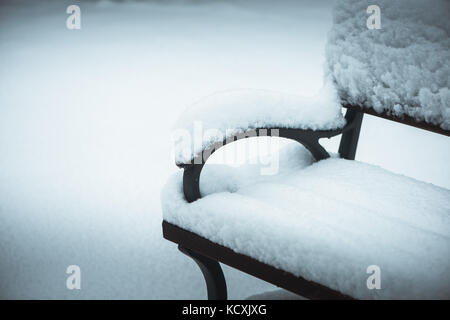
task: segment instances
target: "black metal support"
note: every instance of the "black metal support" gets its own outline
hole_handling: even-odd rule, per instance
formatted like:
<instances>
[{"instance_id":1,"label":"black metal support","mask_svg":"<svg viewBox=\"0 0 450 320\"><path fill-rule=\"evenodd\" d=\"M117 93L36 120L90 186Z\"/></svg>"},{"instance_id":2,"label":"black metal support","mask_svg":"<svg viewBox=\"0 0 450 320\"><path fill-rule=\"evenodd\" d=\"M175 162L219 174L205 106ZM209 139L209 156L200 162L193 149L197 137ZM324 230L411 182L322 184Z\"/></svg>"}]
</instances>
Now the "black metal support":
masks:
<instances>
[{"instance_id":1,"label":"black metal support","mask_svg":"<svg viewBox=\"0 0 450 320\"><path fill-rule=\"evenodd\" d=\"M208 300L227 300L227 290L225 278L219 262L179 245L178 247L180 251L194 260L200 268L204 277L206 283L207 289Z\"/></svg>"},{"instance_id":2,"label":"black metal support","mask_svg":"<svg viewBox=\"0 0 450 320\"><path fill-rule=\"evenodd\" d=\"M200 175L204 165L209 157L217 150L225 145L243 138L262 136L280 137L294 140L305 146L312 154L316 161L322 160L329 157L328 153L319 143L319 139L324 138L329 138L341 134L345 128L333 130L308 130L284 128L257 128L237 135L233 137L229 137L224 141L211 146L198 155L192 160L193 164L177 164L184 169L183 182L183 187L185 198L189 203L201 198L200 187Z\"/></svg>"},{"instance_id":3,"label":"black metal support","mask_svg":"<svg viewBox=\"0 0 450 320\"><path fill-rule=\"evenodd\" d=\"M364 113L356 110L348 109L345 116L348 126L343 132L340 143L339 149L339 153L342 158L350 160L354 160L355 158L360 132L361 127Z\"/></svg>"}]
</instances>

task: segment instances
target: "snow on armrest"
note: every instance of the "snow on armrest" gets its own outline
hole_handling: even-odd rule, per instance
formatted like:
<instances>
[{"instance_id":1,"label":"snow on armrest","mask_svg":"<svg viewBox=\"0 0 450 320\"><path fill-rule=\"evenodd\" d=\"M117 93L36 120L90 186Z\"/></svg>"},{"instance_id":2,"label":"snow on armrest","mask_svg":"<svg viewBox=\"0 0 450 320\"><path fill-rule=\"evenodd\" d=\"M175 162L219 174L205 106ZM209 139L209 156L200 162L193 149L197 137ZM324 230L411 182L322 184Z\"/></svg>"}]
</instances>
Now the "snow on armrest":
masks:
<instances>
[{"instance_id":1,"label":"snow on armrest","mask_svg":"<svg viewBox=\"0 0 450 320\"><path fill-rule=\"evenodd\" d=\"M192 159L206 149L216 143L220 143L228 138L247 131L259 128L287 128L321 130L331 130L345 126L345 121L342 114L340 104L335 91L331 85L325 85L318 95L310 97L304 97L265 90L245 89L227 91L208 96L189 107L177 122L173 136L175 144L175 160L178 165L191 163Z\"/></svg>"},{"instance_id":2,"label":"snow on armrest","mask_svg":"<svg viewBox=\"0 0 450 320\"><path fill-rule=\"evenodd\" d=\"M447 16L450 11L450 2L446 0L380 0L375 2L368 0L338 0L334 12L334 25L330 33L326 51L328 71L335 83L340 97L349 104L373 108L377 112L387 112L396 116L408 115L419 121L424 121L439 126L446 131L450 129L450 50L450 21ZM368 28L368 19L374 12L367 8L374 3L380 7L381 29Z\"/></svg>"}]
</instances>

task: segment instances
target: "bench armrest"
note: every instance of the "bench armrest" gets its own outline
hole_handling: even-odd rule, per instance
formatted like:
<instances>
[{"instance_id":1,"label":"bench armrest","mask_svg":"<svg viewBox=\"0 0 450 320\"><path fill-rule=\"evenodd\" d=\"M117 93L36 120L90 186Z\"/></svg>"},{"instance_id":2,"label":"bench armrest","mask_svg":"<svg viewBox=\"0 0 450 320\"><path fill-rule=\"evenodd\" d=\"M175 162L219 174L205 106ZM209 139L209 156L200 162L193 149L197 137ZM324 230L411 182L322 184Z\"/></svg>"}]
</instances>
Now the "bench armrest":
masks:
<instances>
[{"instance_id":1,"label":"bench armrest","mask_svg":"<svg viewBox=\"0 0 450 320\"><path fill-rule=\"evenodd\" d=\"M328 158L329 154L319 143L319 139L332 137L345 132L351 132L354 127L361 124L347 113L346 118L342 116L340 104L335 105L336 100L326 93L321 97L314 97L309 99L260 90L239 90L219 94L208 97L195 105L179 120L184 126L175 145L176 163L179 167L184 169L183 180L183 188L186 201L191 202L201 198L200 187L200 176L204 165L209 157L218 149L228 144L243 138L262 136L274 136L286 138L299 142L309 150L316 161ZM211 130L212 134L200 135L200 143L192 141L192 137L198 130L198 126ZM254 114L250 115L244 106L249 105L251 110ZM277 107L281 109L283 120L277 113ZM232 129L226 128L227 124L232 127L234 119L236 126ZM263 107L255 110L258 100ZM253 116L254 121L244 116ZM197 128L193 125L197 120ZM231 116L224 114L232 112ZM288 116L292 111L292 117ZM265 121L260 120L265 117Z\"/></svg>"},{"instance_id":2,"label":"bench armrest","mask_svg":"<svg viewBox=\"0 0 450 320\"><path fill-rule=\"evenodd\" d=\"M274 136L286 138L297 141L306 147L311 153L316 161L322 160L330 157L329 153L319 144L319 138L329 138L341 134L347 127L331 130L311 130L280 128L262 128L252 129L241 134L230 137L219 143L216 143L208 147L195 157L192 164L181 164L178 166L184 169L183 178L183 189L186 201L191 202L195 201L201 197L200 188L200 177L203 167L210 155L220 148L228 144L243 138L262 136Z\"/></svg>"},{"instance_id":3,"label":"bench armrest","mask_svg":"<svg viewBox=\"0 0 450 320\"><path fill-rule=\"evenodd\" d=\"M215 145L221 144L237 136L250 134L262 129L296 129L318 131L327 131L340 129L344 127L345 121L342 114L340 102L332 85L326 85L316 96L306 97L264 90L253 90L247 89L226 91L205 97L187 109L177 122L174 134L175 150L175 163L181 167L194 163L202 153Z\"/></svg>"}]
</instances>

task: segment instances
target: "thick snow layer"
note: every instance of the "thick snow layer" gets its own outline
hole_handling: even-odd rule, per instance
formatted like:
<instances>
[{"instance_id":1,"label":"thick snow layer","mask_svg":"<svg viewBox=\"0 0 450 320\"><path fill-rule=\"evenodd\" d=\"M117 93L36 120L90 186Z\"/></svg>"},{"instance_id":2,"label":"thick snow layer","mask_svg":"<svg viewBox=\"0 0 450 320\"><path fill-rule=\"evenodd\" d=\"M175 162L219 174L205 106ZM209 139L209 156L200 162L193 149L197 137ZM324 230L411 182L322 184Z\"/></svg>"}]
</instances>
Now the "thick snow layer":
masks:
<instances>
[{"instance_id":1,"label":"thick snow layer","mask_svg":"<svg viewBox=\"0 0 450 320\"><path fill-rule=\"evenodd\" d=\"M342 115L340 104L333 86L329 84L324 86L322 90L315 96L309 97L304 97L265 90L234 90L216 94L204 98L187 109L177 122L174 135L175 147L175 159L177 164L184 163L190 163L195 156L216 142L222 142L225 138L256 128L294 128L320 130L335 129L344 125L345 121Z\"/></svg>"},{"instance_id":2,"label":"thick snow layer","mask_svg":"<svg viewBox=\"0 0 450 320\"><path fill-rule=\"evenodd\" d=\"M280 5L271 1L233 1L233 5L212 1L176 6L167 1L81 1L82 30L66 30L66 8L72 1L4 1L0 2L0 240L0 299L204 299L206 295L204 280L196 264L178 251L176 245L162 238L160 191L170 174L177 170L170 155L170 130L185 104L207 94L228 88L251 87L307 95L321 88L326 35L331 26L331 1L291 1L291 5ZM450 138L370 117L366 117L357 156L395 171L450 188ZM230 299L238 299L275 289L269 284L224 266ZM82 274L81 290L66 290L67 265L80 265ZM331 139L331 149L337 149L336 142Z\"/></svg>"},{"instance_id":3,"label":"thick snow layer","mask_svg":"<svg viewBox=\"0 0 450 320\"><path fill-rule=\"evenodd\" d=\"M378 112L386 111L398 116L407 115L439 126L450 131L450 22L449 18L450 2L446 0L381 0L376 2L381 11L381 29L368 29L366 21L370 14L366 13L368 6L376 3L369 0L338 0L335 6L334 15L334 26L330 34L326 52L328 68L336 84L341 98L348 103L372 107Z\"/></svg>"},{"instance_id":4,"label":"thick snow layer","mask_svg":"<svg viewBox=\"0 0 450 320\"><path fill-rule=\"evenodd\" d=\"M450 298L450 259L450 191L446 189L395 174L375 166L359 162L333 158L312 164L309 154L303 147L296 145L294 149L290 148L281 158L291 162L292 168L272 177L255 175L256 179L251 178L252 169L244 166L237 169L212 165L203 173L201 187L204 198L190 204L186 203L182 191L181 172L173 176L166 186L162 196L164 219L181 227L194 232L215 242L274 266L325 285L358 298ZM367 268L375 264L381 268L381 290L368 290L366 283L368 277Z\"/></svg>"}]
</instances>

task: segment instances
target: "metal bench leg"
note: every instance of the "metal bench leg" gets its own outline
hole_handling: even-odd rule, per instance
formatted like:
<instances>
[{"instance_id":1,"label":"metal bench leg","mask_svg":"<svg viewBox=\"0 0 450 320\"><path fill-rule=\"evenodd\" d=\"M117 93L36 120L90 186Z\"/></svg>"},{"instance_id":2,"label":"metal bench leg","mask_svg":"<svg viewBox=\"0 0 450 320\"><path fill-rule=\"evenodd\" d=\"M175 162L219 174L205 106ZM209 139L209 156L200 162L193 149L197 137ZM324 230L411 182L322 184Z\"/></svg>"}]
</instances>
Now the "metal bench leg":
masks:
<instances>
[{"instance_id":1,"label":"metal bench leg","mask_svg":"<svg viewBox=\"0 0 450 320\"><path fill-rule=\"evenodd\" d=\"M225 278L222 270L220 266L219 262L211 259L198 253L179 245L178 248L180 251L194 260L200 268L204 277L206 283L207 289L208 300L227 300L227 291Z\"/></svg>"},{"instance_id":2,"label":"metal bench leg","mask_svg":"<svg viewBox=\"0 0 450 320\"><path fill-rule=\"evenodd\" d=\"M345 131L342 136L339 148L339 153L342 158L350 160L354 160L355 158L359 137L363 118L364 113L363 112L347 109L345 117L348 123L352 125L350 130Z\"/></svg>"}]
</instances>

